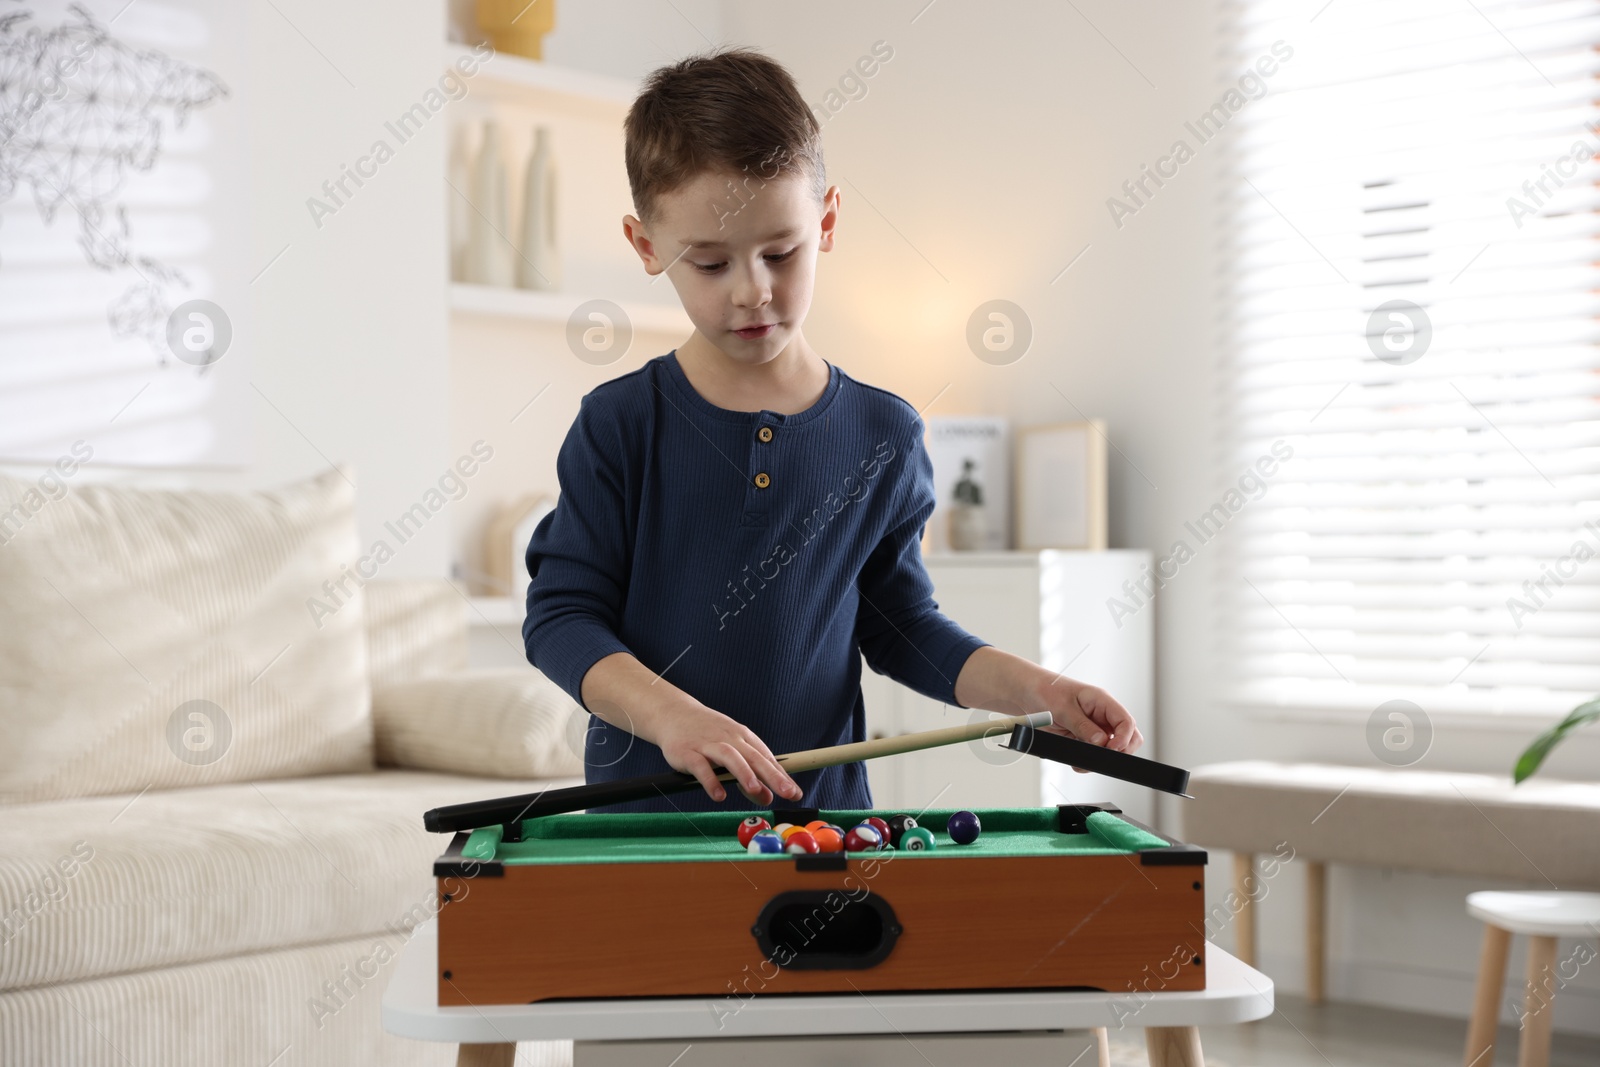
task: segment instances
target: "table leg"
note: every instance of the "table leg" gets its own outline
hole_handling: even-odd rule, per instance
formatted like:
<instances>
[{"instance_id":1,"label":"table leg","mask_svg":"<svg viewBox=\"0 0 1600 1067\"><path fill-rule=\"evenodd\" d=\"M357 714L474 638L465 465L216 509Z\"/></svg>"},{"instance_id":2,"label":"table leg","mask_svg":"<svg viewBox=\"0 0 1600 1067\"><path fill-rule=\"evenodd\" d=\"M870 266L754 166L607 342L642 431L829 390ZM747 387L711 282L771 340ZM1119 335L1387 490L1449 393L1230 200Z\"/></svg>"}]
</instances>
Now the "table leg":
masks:
<instances>
[{"instance_id":1,"label":"table leg","mask_svg":"<svg viewBox=\"0 0 1600 1067\"><path fill-rule=\"evenodd\" d=\"M1235 935L1235 956L1251 968L1256 965L1256 937L1253 890L1257 884L1253 854L1236 852L1233 856L1234 870L1234 890L1239 900L1239 910L1234 919Z\"/></svg>"},{"instance_id":2,"label":"table leg","mask_svg":"<svg viewBox=\"0 0 1600 1067\"><path fill-rule=\"evenodd\" d=\"M1322 862L1308 861L1306 865L1307 890L1306 901L1306 968L1307 1000L1314 1004L1324 1001L1326 906L1326 867Z\"/></svg>"},{"instance_id":3,"label":"table leg","mask_svg":"<svg viewBox=\"0 0 1600 1067\"><path fill-rule=\"evenodd\" d=\"M1510 931L1486 923L1474 1003L1470 1022L1464 1058L1464 1067L1489 1067L1493 1061L1501 991L1503 987L1511 936Z\"/></svg>"},{"instance_id":4,"label":"table leg","mask_svg":"<svg viewBox=\"0 0 1600 1067\"><path fill-rule=\"evenodd\" d=\"M1148 1057L1150 1067L1204 1067L1203 1056L1197 1027L1146 1027L1145 1032Z\"/></svg>"},{"instance_id":5,"label":"table leg","mask_svg":"<svg viewBox=\"0 0 1600 1067\"><path fill-rule=\"evenodd\" d=\"M463 1043L458 1047L457 1067L513 1067L515 1061L516 1043L475 1044Z\"/></svg>"},{"instance_id":6,"label":"table leg","mask_svg":"<svg viewBox=\"0 0 1600 1067\"><path fill-rule=\"evenodd\" d=\"M1092 1030L1096 1043L1098 1067L1112 1067L1111 1063L1108 1030L1104 1027L1097 1027Z\"/></svg>"},{"instance_id":7,"label":"table leg","mask_svg":"<svg viewBox=\"0 0 1600 1067\"><path fill-rule=\"evenodd\" d=\"M1548 1067L1551 1044L1554 988L1554 969L1557 945L1556 937L1537 936L1530 938L1527 967L1524 1015L1519 1045L1518 1067Z\"/></svg>"}]
</instances>

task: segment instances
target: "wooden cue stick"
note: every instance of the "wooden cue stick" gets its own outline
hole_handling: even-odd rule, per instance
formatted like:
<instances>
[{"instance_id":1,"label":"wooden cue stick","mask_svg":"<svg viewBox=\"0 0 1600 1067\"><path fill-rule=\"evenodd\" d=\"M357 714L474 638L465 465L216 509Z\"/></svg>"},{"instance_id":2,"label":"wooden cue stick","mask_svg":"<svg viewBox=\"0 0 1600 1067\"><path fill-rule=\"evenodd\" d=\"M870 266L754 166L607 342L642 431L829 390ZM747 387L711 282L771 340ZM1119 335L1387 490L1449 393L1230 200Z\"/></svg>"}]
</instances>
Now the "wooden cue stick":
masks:
<instances>
[{"instance_id":1,"label":"wooden cue stick","mask_svg":"<svg viewBox=\"0 0 1600 1067\"><path fill-rule=\"evenodd\" d=\"M695 788L700 784L694 775L674 770L659 774L440 807L424 813L424 825L430 832L451 832L516 822L527 818L578 811L607 804L622 803ZM1050 712L1044 711L934 730L795 752L776 757L787 772L796 773L869 759L965 742L1012 731L1015 726L1045 726L1053 720ZM722 768L713 768L719 781L733 781L734 774Z\"/></svg>"}]
</instances>

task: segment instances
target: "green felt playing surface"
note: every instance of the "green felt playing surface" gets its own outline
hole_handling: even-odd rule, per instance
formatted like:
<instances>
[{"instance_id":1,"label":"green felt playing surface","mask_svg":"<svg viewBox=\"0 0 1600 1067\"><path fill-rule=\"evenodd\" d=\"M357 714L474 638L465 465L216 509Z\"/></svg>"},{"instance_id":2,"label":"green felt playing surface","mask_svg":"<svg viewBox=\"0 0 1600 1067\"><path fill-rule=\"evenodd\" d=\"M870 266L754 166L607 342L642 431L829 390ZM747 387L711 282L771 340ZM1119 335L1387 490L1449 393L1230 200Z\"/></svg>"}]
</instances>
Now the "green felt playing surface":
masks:
<instances>
[{"instance_id":1,"label":"green felt playing surface","mask_svg":"<svg viewBox=\"0 0 1600 1067\"><path fill-rule=\"evenodd\" d=\"M749 812L700 812L632 814L566 814L526 820L523 842L503 843L501 827L475 829L463 848L462 859L498 860L506 864L697 862L734 859L762 862L782 858L787 854L751 855L738 843L737 829ZM893 852L893 856L934 860L944 857L1016 857L1058 855L1120 855L1169 845L1167 841L1104 811L1089 814L1086 834L1063 834L1057 830L1057 811L1053 808L976 809L983 829L978 841L965 846L952 842L944 826L955 809L931 809L917 816L918 824L933 832L936 848L921 852ZM868 816L890 817L890 811L824 811L820 817L848 829ZM864 858L882 853L851 854Z\"/></svg>"}]
</instances>

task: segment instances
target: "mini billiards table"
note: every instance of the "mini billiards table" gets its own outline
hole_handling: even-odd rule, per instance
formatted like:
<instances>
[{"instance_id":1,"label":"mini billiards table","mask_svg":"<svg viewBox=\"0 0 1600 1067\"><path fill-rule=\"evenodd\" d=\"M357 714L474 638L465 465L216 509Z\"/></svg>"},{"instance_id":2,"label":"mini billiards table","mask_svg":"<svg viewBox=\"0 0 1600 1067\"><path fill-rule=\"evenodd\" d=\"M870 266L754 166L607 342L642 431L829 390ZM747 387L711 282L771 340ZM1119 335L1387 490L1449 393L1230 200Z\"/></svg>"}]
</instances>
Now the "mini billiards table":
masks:
<instances>
[{"instance_id":1,"label":"mini billiards table","mask_svg":"<svg viewBox=\"0 0 1600 1067\"><path fill-rule=\"evenodd\" d=\"M983 832L972 844L955 844L944 829L952 809L910 813L935 836L930 850L752 855L736 835L747 812L554 815L459 833L437 862L439 1005L514 1004L554 999L647 996L1002 989L1196 990L1205 988L1204 850L1175 841L1125 817L1112 805L1065 805L1055 808L977 809ZM874 814L886 819L895 812L781 809L766 816L773 822L821 818L848 828Z\"/></svg>"}]
</instances>

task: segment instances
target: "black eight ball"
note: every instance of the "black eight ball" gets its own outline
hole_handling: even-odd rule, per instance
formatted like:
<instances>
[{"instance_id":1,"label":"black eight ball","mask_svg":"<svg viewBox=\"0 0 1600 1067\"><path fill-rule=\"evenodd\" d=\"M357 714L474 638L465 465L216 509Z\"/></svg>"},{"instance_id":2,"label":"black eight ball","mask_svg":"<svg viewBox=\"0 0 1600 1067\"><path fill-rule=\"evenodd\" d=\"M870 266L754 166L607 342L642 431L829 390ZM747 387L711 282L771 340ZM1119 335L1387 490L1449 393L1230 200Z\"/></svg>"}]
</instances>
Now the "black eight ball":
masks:
<instances>
[{"instance_id":1,"label":"black eight ball","mask_svg":"<svg viewBox=\"0 0 1600 1067\"><path fill-rule=\"evenodd\" d=\"M895 815L887 820L890 830L890 842L892 846L899 849L903 835L909 829L915 828L919 825L914 818L908 815Z\"/></svg>"}]
</instances>

